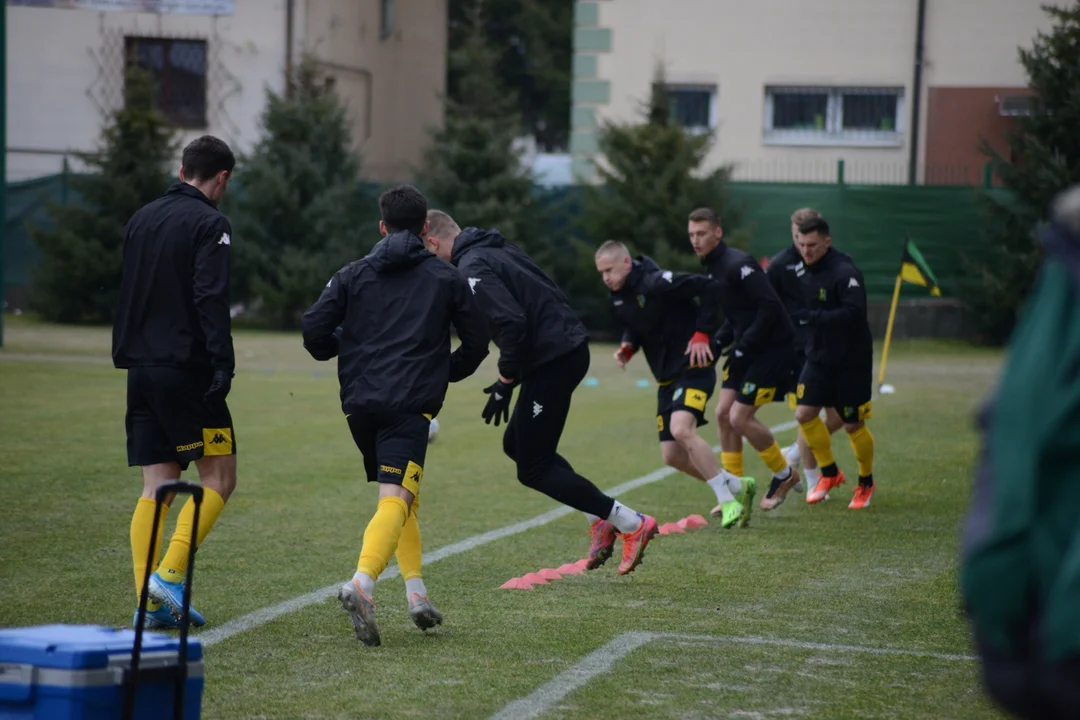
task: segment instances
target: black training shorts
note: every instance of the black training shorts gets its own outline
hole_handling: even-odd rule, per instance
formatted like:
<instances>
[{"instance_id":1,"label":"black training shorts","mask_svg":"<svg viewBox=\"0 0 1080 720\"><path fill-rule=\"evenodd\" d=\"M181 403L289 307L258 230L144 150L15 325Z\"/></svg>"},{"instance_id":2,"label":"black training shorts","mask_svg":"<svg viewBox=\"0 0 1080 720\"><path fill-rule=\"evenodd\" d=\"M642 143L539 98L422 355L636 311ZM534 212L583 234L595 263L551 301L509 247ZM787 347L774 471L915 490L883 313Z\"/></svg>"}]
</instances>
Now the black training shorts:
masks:
<instances>
[{"instance_id":1,"label":"black training shorts","mask_svg":"<svg viewBox=\"0 0 1080 720\"><path fill-rule=\"evenodd\" d=\"M715 367L711 366L707 368L692 368L676 379L658 389L657 426L660 442L674 441L670 427L671 413L678 411L686 411L694 415L698 428L708 423L705 411L707 402L715 388L717 379Z\"/></svg>"},{"instance_id":2,"label":"black training shorts","mask_svg":"<svg viewBox=\"0 0 1080 720\"><path fill-rule=\"evenodd\" d=\"M400 485L415 496L419 494L426 454L431 416L418 413L381 413L359 412L346 416L354 440L363 457L364 465L368 481Z\"/></svg>"},{"instance_id":3,"label":"black training shorts","mask_svg":"<svg viewBox=\"0 0 1080 720\"><path fill-rule=\"evenodd\" d=\"M794 349L789 343L767 347L739 357L729 356L725 364L721 388L738 390L736 401L743 404L759 407L775 401L782 401L793 383Z\"/></svg>"},{"instance_id":4,"label":"black training shorts","mask_svg":"<svg viewBox=\"0 0 1080 720\"><path fill-rule=\"evenodd\" d=\"M225 401L207 403L203 398L211 383L213 370L197 370L166 366L129 368L128 375L126 426L128 462L130 466L142 466L172 462L178 462L184 471L189 464L205 456L236 455L236 445L231 416Z\"/></svg>"},{"instance_id":5,"label":"black training shorts","mask_svg":"<svg viewBox=\"0 0 1080 720\"><path fill-rule=\"evenodd\" d=\"M798 404L813 407L834 407L845 423L858 423L871 417L872 378L873 374L872 366L849 368L833 368L810 361L806 364L800 377L796 392Z\"/></svg>"}]
</instances>

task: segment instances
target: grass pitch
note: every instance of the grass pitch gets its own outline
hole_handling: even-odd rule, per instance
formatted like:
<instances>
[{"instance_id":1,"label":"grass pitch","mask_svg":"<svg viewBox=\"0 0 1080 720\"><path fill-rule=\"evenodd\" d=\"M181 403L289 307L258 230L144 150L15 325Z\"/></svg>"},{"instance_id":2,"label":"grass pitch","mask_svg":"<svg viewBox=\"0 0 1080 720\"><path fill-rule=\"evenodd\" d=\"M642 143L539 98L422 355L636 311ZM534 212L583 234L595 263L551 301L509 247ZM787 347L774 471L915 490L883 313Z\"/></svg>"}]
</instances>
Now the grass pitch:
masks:
<instances>
[{"instance_id":1,"label":"grass pitch","mask_svg":"<svg viewBox=\"0 0 1080 720\"><path fill-rule=\"evenodd\" d=\"M888 648L958 656L971 653L955 586L959 525L967 503L976 444L971 414L995 378L999 356L954 345L916 343L893 346L888 379L898 393L874 399L877 492L867 512L847 511L855 462L843 433L833 439L839 462L852 479L821 506L808 506L798 494L772 514L755 512L750 529L723 532L715 526L658 539L635 574L619 578L614 560L600 570L526 591L498 590L511 577L576 560L587 552L586 522L575 513L429 564L424 573L431 597L446 617L443 627L424 635L409 623L401 578L379 582L376 594L383 647L361 647L336 600L317 602L208 646L203 718L486 718L543 687L621 634L635 631L760 639L773 643L657 639L612 660L609 669L545 704L532 702L516 717L789 718L997 718L983 697L973 660L866 652ZM67 622L128 625L135 603L128 537L130 515L139 491L138 471L126 467L123 431L125 378L110 365L108 330L46 327L22 319L8 324L5 349L0 354L0 626ZM236 338L239 370L230 396L240 451L240 486L199 555L193 599L210 623L203 632L350 577L375 498L339 410L335 367L310 360L296 336L240 332ZM556 505L517 484L511 463L501 454L501 432L478 418L495 365L490 361L477 376L451 389L426 466L421 524L426 552L538 516ZM636 387L649 373L639 357L623 373L609 360L613 347L593 346L593 387L580 387L560 451L603 489L648 474L660 465L655 432L655 388ZM711 509L713 495L699 483L678 475L629 491L619 499L666 522ZM787 407L776 403L762 414L770 426L791 420ZM755 453L746 452L747 474L768 477ZM715 444L714 423L701 430Z\"/></svg>"}]
</instances>

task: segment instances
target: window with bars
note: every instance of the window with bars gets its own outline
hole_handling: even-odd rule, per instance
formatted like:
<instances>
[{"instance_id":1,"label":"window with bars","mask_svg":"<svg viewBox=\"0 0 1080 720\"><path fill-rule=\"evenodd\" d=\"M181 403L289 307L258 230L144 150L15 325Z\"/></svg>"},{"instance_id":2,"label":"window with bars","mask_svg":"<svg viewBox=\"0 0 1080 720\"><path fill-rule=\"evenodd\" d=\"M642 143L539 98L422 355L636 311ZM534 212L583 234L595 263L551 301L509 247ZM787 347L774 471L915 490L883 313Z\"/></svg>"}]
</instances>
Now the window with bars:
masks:
<instances>
[{"instance_id":1,"label":"window with bars","mask_svg":"<svg viewBox=\"0 0 1080 720\"><path fill-rule=\"evenodd\" d=\"M715 111L716 88L709 86L689 86L669 85L668 89L669 107L669 119L690 130L703 131L715 127L716 122Z\"/></svg>"},{"instance_id":2,"label":"window with bars","mask_svg":"<svg viewBox=\"0 0 1080 720\"><path fill-rule=\"evenodd\" d=\"M207 43L202 40L134 37L126 37L125 42L126 63L139 65L150 73L154 81L158 109L176 126L182 128L199 129L207 127Z\"/></svg>"},{"instance_id":3,"label":"window with bars","mask_svg":"<svg viewBox=\"0 0 1080 720\"><path fill-rule=\"evenodd\" d=\"M768 87L766 91L765 142L779 144L819 144L897 146L903 143L903 90L895 88Z\"/></svg>"}]
</instances>

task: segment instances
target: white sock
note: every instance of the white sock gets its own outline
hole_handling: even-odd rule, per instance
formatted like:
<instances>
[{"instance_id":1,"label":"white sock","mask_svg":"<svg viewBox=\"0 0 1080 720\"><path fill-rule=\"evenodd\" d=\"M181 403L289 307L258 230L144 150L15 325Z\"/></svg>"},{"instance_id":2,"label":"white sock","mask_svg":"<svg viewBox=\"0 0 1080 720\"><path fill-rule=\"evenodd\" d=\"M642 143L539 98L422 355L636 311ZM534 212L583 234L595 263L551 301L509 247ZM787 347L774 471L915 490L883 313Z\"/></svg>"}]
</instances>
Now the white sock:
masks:
<instances>
[{"instance_id":1,"label":"white sock","mask_svg":"<svg viewBox=\"0 0 1080 720\"><path fill-rule=\"evenodd\" d=\"M354 578L358 583L361 589L369 598L373 598L375 580L365 573L358 571L354 573Z\"/></svg>"},{"instance_id":2,"label":"white sock","mask_svg":"<svg viewBox=\"0 0 1080 720\"><path fill-rule=\"evenodd\" d=\"M820 470L815 468L813 469L805 469L803 471L807 485L812 489L817 483L820 477Z\"/></svg>"},{"instance_id":3,"label":"white sock","mask_svg":"<svg viewBox=\"0 0 1080 720\"><path fill-rule=\"evenodd\" d=\"M423 597L427 596L426 587L421 577L407 579L405 580L407 598L415 593Z\"/></svg>"},{"instance_id":4,"label":"white sock","mask_svg":"<svg viewBox=\"0 0 1080 720\"><path fill-rule=\"evenodd\" d=\"M635 511L623 505L616 500L614 503L611 513L606 519L613 524L619 532L625 534L634 532L642 525L642 519Z\"/></svg>"},{"instance_id":5,"label":"white sock","mask_svg":"<svg viewBox=\"0 0 1080 720\"><path fill-rule=\"evenodd\" d=\"M707 484L714 490L718 504L722 504L731 501L735 499L734 495L729 487L727 475L730 474L722 470L717 476L707 481Z\"/></svg>"},{"instance_id":6,"label":"white sock","mask_svg":"<svg viewBox=\"0 0 1080 720\"><path fill-rule=\"evenodd\" d=\"M783 470L777 473L773 473L773 477L780 480L786 480L790 477L792 470L790 465Z\"/></svg>"},{"instance_id":7,"label":"white sock","mask_svg":"<svg viewBox=\"0 0 1080 720\"><path fill-rule=\"evenodd\" d=\"M593 514L585 513L585 515L591 525L602 518L594 515Z\"/></svg>"},{"instance_id":8,"label":"white sock","mask_svg":"<svg viewBox=\"0 0 1080 720\"><path fill-rule=\"evenodd\" d=\"M725 470L721 470L721 474L725 477L727 485L730 490L730 492L736 495L742 491L742 485L741 478L734 474Z\"/></svg>"}]
</instances>

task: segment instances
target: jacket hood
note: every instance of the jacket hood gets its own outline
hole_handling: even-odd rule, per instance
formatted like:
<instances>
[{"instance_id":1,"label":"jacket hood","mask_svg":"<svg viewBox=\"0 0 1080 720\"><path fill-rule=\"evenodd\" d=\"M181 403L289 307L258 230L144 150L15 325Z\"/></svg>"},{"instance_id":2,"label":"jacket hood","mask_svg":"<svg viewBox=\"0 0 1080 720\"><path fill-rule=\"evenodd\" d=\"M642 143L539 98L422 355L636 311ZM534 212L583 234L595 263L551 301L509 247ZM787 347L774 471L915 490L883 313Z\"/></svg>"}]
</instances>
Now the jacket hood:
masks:
<instances>
[{"instance_id":1,"label":"jacket hood","mask_svg":"<svg viewBox=\"0 0 1080 720\"><path fill-rule=\"evenodd\" d=\"M389 235L379 241L367 256L370 264L377 273L385 273L394 272L409 268L435 256L426 248L422 240L416 235L408 231L400 231Z\"/></svg>"},{"instance_id":2,"label":"jacket hood","mask_svg":"<svg viewBox=\"0 0 1080 720\"><path fill-rule=\"evenodd\" d=\"M460 260L464 253L475 247L502 247L507 243L501 233L497 230L492 230L469 227L462 230L455 241L452 253L452 263L456 265Z\"/></svg>"},{"instance_id":3,"label":"jacket hood","mask_svg":"<svg viewBox=\"0 0 1080 720\"><path fill-rule=\"evenodd\" d=\"M659 266L649 257L645 255L639 255L633 259L632 266L621 288L617 291L611 291L614 293L620 293L624 292L631 293L646 273L655 272L660 270Z\"/></svg>"}]
</instances>

